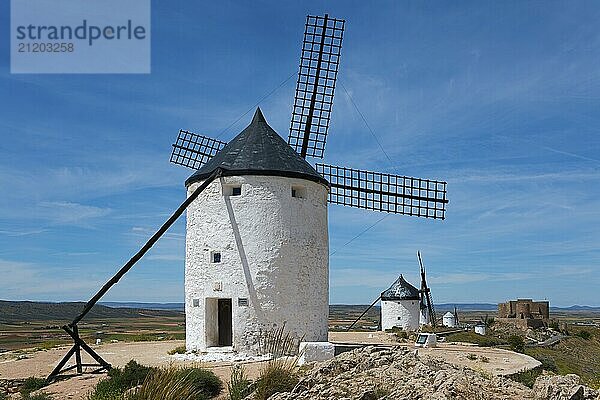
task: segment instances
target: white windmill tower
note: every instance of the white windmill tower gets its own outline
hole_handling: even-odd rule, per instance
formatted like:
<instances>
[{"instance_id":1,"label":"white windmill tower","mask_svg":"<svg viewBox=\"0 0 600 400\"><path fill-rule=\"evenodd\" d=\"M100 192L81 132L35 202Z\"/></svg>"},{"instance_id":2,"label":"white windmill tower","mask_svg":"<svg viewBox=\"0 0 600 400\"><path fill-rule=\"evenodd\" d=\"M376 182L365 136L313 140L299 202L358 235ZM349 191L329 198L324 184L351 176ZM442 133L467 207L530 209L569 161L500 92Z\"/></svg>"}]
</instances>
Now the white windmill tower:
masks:
<instances>
[{"instance_id":1,"label":"white windmill tower","mask_svg":"<svg viewBox=\"0 0 600 400\"><path fill-rule=\"evenodd\" d=\"M255 353L260 350L260 332L285 323L286 330L308 341L327 341L328 283L327 182L267 124L258 108L250 125L239 134L186 181L189 195L218 169L223 171L220 178L212 182L187 209L185 286L186 310L186 349L204 351L211 347L225 347Z\"/></svg>"},{"instance_id":2,"label":"white windmill tower","mask_svg":"<svg viewBox=\"0 0 600 400\"><path fill-rule=\"evenodd\" d=\"M397 327L407 331L417 331L420 326L420 291L415 287L406 281L401 273L399 277L388 289L381 293L381 329L384 331Z\"/></svg>"},{"instance_id":3,"label":"white windmill tower","mask_svg":"<svg viewBox=\"0 0 600 400\"><path fill-rule=\"evenodd\" d=\"M425 269L421 257L420 252L416 252L420 264L421 280L421 290L418 289L406 281L401 273L399 277L388 289L383 292L347 327L347 331L351 330L354 325L361 320L364 315L381 299L381 312L380 327L382 331L386 331L395 327L399 327L405 330L417 330L420 325L432 325L435 329L437 321L433 304L431 297L431 291L427 284L425 274Z\"/></svg>"}]
</instances>

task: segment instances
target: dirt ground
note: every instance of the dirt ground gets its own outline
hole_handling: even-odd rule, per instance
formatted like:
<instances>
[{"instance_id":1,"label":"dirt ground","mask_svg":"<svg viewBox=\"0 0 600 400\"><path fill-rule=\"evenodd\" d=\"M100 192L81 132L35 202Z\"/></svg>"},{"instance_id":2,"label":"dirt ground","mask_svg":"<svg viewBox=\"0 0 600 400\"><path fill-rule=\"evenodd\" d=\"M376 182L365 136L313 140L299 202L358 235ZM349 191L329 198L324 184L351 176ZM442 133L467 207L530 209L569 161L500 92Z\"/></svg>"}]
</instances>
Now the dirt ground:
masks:
<instances>
[{"instance_id":1,"label":"dirt ground","mask_svg":"<svg viewBox=\"0 0 600 400\"><path fill-rule=\"evenodd\" d=\"M540 363L531 357L506 350L476 347L471 345L449 344L439 344L437 348L419 349L417 353L438 357L450 363L485 371L495 375L504 375L535 367ZM143 365L158 366L199 364L191 361L178 361L167 352L185 343L181 341L161 341L159 342L127 342L109 343L92 346L99 354L114 366L120 367L125 365L129 360L134 359ZM69 348L62 347L49 350L23 354L7 353L0 355L0 379L17 379L31 376L46 377ZM84 400L86 395L104 375L84 375L57 382L45 388L45 392L53 394L56 399L73 400ZM392 336L379 332L331 332L329 338L331 342L344 343L398 345ZM226 383L229 379L232 363L201 363L203 367L211 369ZM250 379L257 377L262 363L252 362L245 365ZM405 346L413 347L412 343L406 343Z\"/></svg>"},{"instance_id":2,"label":"dirt ground","mask_svg":"<svg viewBox=\"0 0 600 400\"><path fill-rule=\"evenodd\" d=\"M176 347L184 345L185 341L160 341L158 342L125 342L109 343L91 346L96 352L115 367L123 367L129 360L134 359L141 364L150 366L189 365L200 365L211 370L225 382L229 380L232 363L201 363L190 361L179 361L167 353ZM31 376L46 377L69 349L68 347L58 347L53 349L31 353L17 354L11 352L0 355L0 379L19 379ZM85 399L86 395L105 374L88 374L81 376L75 376L69 379L59 381L43 389L44 392L51 394L57 399L66 400L80 400ZM253 362L246 365L247 375L252 379L259 375L261 362ZM83 362L94 362L86 354L82 353Z\"/></svg>"}]
</instances>

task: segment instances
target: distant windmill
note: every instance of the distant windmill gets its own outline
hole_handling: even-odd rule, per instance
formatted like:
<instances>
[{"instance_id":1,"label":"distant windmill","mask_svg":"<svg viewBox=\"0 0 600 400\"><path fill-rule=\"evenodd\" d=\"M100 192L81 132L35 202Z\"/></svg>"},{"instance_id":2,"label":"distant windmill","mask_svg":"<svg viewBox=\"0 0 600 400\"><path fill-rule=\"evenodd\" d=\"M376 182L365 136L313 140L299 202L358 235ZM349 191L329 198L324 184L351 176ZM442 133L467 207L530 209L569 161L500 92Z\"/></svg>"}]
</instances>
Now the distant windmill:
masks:
<instances>
[{"instance_id":1,"label":"distant windmill","mask_svg":"<svg viewBox=\"0 0 600 400\"><path fill-rule=\"evenodd\" d=\"M394 327L398 327L408 331L418 329L419 325L430 325L435 328L437 324L437 320L434 307L431 296L431 290L427 285L424 266L422 261L420 252L418 250L417 255L420 267L421 282L421 286L420 290L414 287L403 278L401 273L399 277L390 287L379 295L345 330L350 331L375 304L381 300L381 313L380 330L385 331ZM456 308L454 314L457 321L458 319Z\"/></svg>"},{"instance_id":2,"label":"distant windmill","mask_svg":"<svg viewBox=\"0 0 600 400\"><path fill-rule=\"evenodd\" d=\"M207 350L216 346L226 350L256 352L260 346L261 332L282 324L292 333L309 341L327 341L328 287L328 257L327 202L377 211L444 220L446 205L446 182L387 174L317 163L315 169L304 159L308 157L323 158L328 131L339 64L345 21L326 16L307 16L289 134L287 143L269 125L259 109L248 127L228 143L180 129L169 161L197 170L186 182L188 198L149 240L87 304L81 314L63 328L73 339L74 345L53 371L50 378L75 367L80 374L85 365L79 351L84 350L96 360L98 369L109 369L110 365L79 338L77 323L86 316L93 306L152 246L187 208L185 293L186 309L186 344L189 350ZM76 358L76 366L65 366L73 354Z\"/></svg>"},{"instance_id":3,"label":"distant windmill","mask_svg":"<svg viewBox=\"0 0 600 400\"><path fill-rule=\"evenodd\" d=\"M436 327L437 321L436 315L431 295L431 291L427 284L426 279L426 275L420 252L418 250L417 255L420 267L421 283L421 288L420 292L421 296L421 306L424 313L424 322L431 325L431 326Z\"/></svg>"}]
</instances>

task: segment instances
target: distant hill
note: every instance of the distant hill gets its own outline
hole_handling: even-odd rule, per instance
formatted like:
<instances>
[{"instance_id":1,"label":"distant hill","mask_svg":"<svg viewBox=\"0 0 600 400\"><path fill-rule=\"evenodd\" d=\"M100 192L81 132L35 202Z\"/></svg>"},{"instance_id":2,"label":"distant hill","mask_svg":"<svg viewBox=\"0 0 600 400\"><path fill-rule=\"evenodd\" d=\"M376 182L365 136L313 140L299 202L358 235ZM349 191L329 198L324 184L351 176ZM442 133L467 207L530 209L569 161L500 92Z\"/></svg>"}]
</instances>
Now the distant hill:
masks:
<instances>
[{"instance_id":1,"label":"distant hill","mask_svg":"<svg viewBox=\"0 0 600 400\"><path fill-rule=\"evenodd\" d=\"M52 320L69 322L83 310L85 303L81 302L68 302L62 303L19 301L4 301L0 300L0 323L7 323L27 321ZM148 309L143 307L135 308L115 308L97 304L88 314L88 318L106 319L113 318L131 318L143 316L171 316L180 312L173 310L160 310Z\"/></svg>"},{"instance_id":2,"label":"distant hill","mask_svg":"<svg viewBox=\"0 0 600 400\"><path fill-rule=\"evenodd\" d=\"M499 305L490 303L442 303L438 304L434 304L436 311L453 311L455 306L456 306L459 311L497 311ZM574 305L567 307L550 307L550 311L579 311L600 312L600 307L581 305ZM330 309L342 310L346 308L349 309L366 309L369 305L330 305ZM372 308L379 308L379 306L377 305Z\"/></svg>"},{"instance_id":3,"label":"distant hill","mask_svg":"<svg viewBox=\"0 0 600 400\"><path fill-rule=\"evenodd\" d=\"M436 310L443 311L453 311L455 306L458 310L465 311L498 311L498 305L490 303L442 303L440 304L434 304Z\"/></svg>"},{"instance_id":4,"label":"distant hill","mask_svg":"<svg viewBox=\"0 0 600 400\"><path fill-rule=\"evenodd\" d=\"M85 303L81 302L66 302L62 303L19 301L0 301L0 323L7 323L27 321L70 321L82 311ZM133 318L143 316L173 316L184 312L184 303L153 303L131 302L101 302L92 309L88 317L98 319L121 318ZM489 303L443 303L434 305L438 312L452 311L455 305L459 311L497 311L497 305ZM357 316L369 306L367 305L349 305L331 304L330 309L330 316ZM576 305L568 307L551 307L551 311L581 312L600 312L600 307ZM375 305L365 317L374 318L379 315L379 305Z\"/></svg>"},{"instance_id":5,"label":"distant hill","mask_svg":"<svg viewBox=\"0 0 600 400\"><path fill-rule=\"evenodd\" d=\"M155 310L170 310L185 311L185 303L154 303L132 302L99 302L99 304L114 308L135 308Z\"/></svg>"},{"instance_id":6,"label":"distant hill","mask_svg":"<svg viewBox=\"0 0 600 400\"><path fill-rule=\"evenodd\" d=\"M579 305L572 305L574 306L566 307L550 307L550 310L554 310L561 311L559 310L566 311L585 311L600 312L600 307L591 306Z\"/></svg>"}]
</instances>

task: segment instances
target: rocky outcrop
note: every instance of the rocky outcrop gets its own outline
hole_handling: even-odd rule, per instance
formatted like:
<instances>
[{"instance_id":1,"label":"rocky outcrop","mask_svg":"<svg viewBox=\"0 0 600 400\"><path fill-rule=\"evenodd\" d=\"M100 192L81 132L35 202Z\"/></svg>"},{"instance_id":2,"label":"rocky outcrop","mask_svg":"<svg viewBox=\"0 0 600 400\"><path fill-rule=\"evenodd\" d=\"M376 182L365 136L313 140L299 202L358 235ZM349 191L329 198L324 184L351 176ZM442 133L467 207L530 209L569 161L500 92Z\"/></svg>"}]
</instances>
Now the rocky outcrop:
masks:
<instances>
[{"instance_id":1,"label":"rocky outcrop","mask_svg":"<svg viewBox=\"0 0 600 400\"><path fill-rule=\"evenodd\" d=\"M545 400L593 400L600 399L600 394L595 390L580 384L580 377L574 374L570 374L565 376L555 375L543 375L537 378L535 383L533 389L536 394L536 399Z\"/></svg>"},{"instance_id":2,"label":"rocky outcrop","mask_svg":"<svg viewBox=\"0 0 600 400\"><path fill-rule=\"evenodd\" d=\"M579 394L579 382L567 377L547 377L535 391L507 378L492 376L487 373L449 364L441 360L419 355L413 351L403 348L384 349L372 347L366 347L342 354L330 360L316 364L306 372L292 393L281 393L271 396L271 400L337 399L360 400L391 399L398 400L444 400L449 399L480 400L527 400L548 400L579 399L579 397L556 397L554 393L566 393L573 389ZM583 400L594 399L595 391L581 386ZM569 378L564 380L554 378Z\"/></svg>"},{"instance_id":3,"label":"rocky outcrop","mask_svg":"<svg viewBox=\"0 0 600 400\"><path fill-rule=\"evenodd\" d=\"M525 387L507 379L491 376L462 367L455 366L429 357L418 357L414 352L403 348L379 349L372 347L367 347L350 352L341 354L333 359L316 365L300 382L292 393L278 394L270 398L279 400L300 399L355 399L366 400L383 398L388 399L429 399L433 400L454 399L484 400L501 399L534 399L532 391Z\"/></svg>"}]
</instances>

